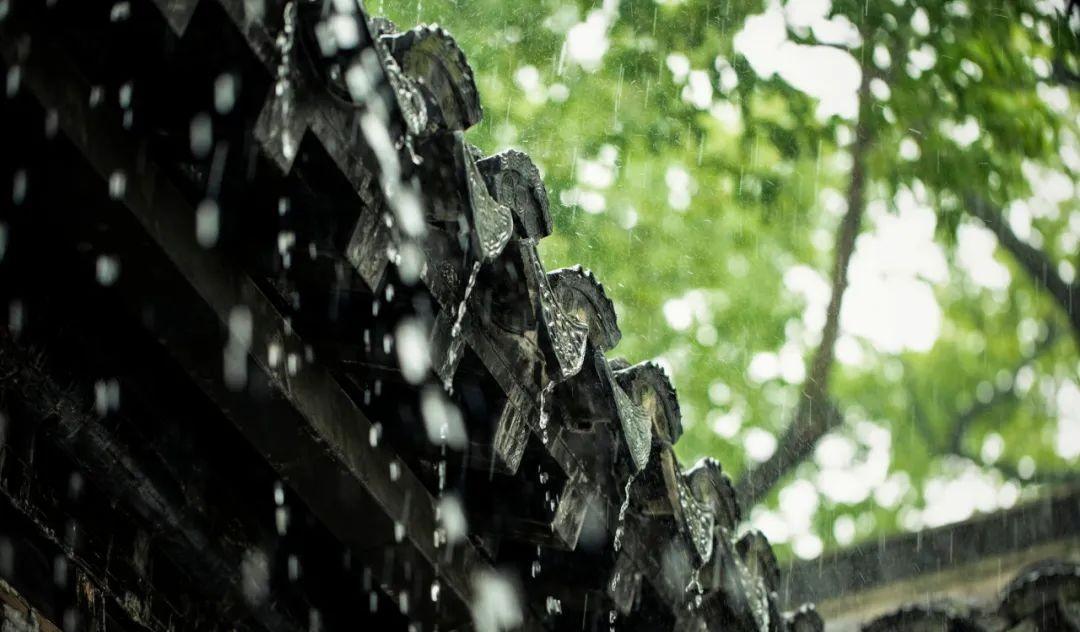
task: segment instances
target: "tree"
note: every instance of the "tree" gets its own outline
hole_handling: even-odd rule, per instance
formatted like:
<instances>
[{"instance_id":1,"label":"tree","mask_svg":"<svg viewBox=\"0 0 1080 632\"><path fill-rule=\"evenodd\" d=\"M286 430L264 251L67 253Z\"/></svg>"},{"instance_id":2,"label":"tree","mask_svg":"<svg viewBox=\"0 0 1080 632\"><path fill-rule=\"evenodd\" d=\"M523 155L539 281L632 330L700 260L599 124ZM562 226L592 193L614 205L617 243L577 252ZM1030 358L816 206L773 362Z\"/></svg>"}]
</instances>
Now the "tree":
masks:
<instances>
[{"instance_id":1,"label":"tree","mask_svg":"<svg viewBox=\"0 0 1080 632\"><path fill-rule=\"evenodd\" d=\"M1037 1L869 3L858 0L714 3L703 0L593 3L540 0L509 5L498 0L381 1L368 6L406 24L421 21L444 23L469 53L488 112L470 139L489 153L511 145L529 152L543 169L559 230L541 246L550 267L581 262L594 270L615 301L625 339L615 351L633 360L662 357L680 390L686 434L678 447L683 459L715 455L732 476L754 472L739 485L746 498L763 500L755 524L788 523L768 534L783 551L785 539L806 556L827 545L923 524L931 489L961 475L977 476L1006 503L1013 501L1021 473L1048 479L1075 466L1076 455L1060 449L1053 429L1065 423L1058 405L1076 383L1076 347L1063 335L1040 344L1067 312L1059 300L1074 288L1080 230L1074 183L1080 166L1076 100L1064 77L1077 71L1076 29L1053 4ZM1041 256L1037 267L1056 276L1032 276L1033 266L995 252L995 240L973 213L972 200L984 200L1002 248L1013 253L1005 228ZM901 318L890 332L889 314L866 313L867 305L887 300L904 309L922 305L933 322L913 334ZM777 501L804 496L805 524L794 524ZM936 442L957 426L965 418L960 458ZM841 473L856 468L865 480L845 491ZM976 416L963 414L988 396L995 402ZM882 266L880 252L892 248L900 261Z\"/></svg>"}]
</instances>

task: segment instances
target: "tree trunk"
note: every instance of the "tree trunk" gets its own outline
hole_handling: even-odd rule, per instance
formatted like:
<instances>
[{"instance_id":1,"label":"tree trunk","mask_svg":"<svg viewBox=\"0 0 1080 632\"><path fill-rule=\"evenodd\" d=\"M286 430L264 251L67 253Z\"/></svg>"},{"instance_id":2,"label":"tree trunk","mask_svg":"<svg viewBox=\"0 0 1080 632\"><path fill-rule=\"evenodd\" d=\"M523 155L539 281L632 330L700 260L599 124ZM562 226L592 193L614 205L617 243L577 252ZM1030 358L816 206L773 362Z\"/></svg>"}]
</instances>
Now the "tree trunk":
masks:
<instances>
[{"instance_id":1,"label":"tree trunk","mask_svg":"<svg viewBox=\"0 0 1080 632\"><path fill-rule=\"evenodd\" d=\"M809 454L818 440L830 429L842 422L842 415L829 397L828 383L834 358L834 347L839 334L839 320L843 297L848 284L848 268L865 209L866 156L873 141L869 119L871 105L869 96L870 72L864 60L858 93L859 111L855 139L851 150L852 164L847 198L847 210L838 228L834 266L831 280L832 291L820 343L810 363L800 400L792 420L772 456L758 466L747 471L737 484L736 490L743 507L750 507L764 497L775 484Z\"/></svg>"}]
</instances>

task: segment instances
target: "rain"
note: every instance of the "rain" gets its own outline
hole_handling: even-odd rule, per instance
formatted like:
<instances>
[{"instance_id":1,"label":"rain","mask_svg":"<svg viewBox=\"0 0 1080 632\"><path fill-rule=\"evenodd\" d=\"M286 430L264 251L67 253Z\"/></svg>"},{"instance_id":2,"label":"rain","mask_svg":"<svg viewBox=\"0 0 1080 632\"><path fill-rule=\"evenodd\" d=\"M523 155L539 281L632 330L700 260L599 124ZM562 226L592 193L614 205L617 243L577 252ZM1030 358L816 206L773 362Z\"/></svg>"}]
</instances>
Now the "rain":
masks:
<instances>
[{"instance_id":1,"label":"rain","mask_svg":"<svg viewBox=\"0 0 1080 632\"><path fill-rule=\"evenodd\" d=\"M1027 631L1080 630L1080 1L879 0L121 0L0 0L0 309L0 627L4 632L468 630Z\"/></svg>"}]
</instances>

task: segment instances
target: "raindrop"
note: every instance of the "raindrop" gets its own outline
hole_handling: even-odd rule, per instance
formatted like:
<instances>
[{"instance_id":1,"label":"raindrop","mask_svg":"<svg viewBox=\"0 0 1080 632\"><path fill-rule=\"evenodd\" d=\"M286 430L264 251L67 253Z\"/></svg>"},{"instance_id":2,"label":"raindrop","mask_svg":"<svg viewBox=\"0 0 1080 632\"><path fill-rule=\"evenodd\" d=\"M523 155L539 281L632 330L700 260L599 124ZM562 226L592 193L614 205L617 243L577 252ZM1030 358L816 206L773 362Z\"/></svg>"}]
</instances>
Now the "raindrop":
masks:
<instances>
[{"instance_id":1,"label":"raindrop","mask_svg":"<svg viewBox=\"0 0 1080 632\"><path fill-rule=\"evenodd\" d=\"M216 245L219 237L220 223L220 210L218 204L212 199L206 198L198 206L196 212L196 237L199 245L205 248L210 248Z\"/></svg>"},{"instance_id":2,"label":"raindrop","mask_svg":"<svg viewBox=\"0 0 1080 632\"><path fill-rule=\"evenodd\" d=\"M382 432L382 427L380 423L376 422L369 428L369 443L371 447L375 447L380 443Z\"/></svg>"},{"instance_id":3,"label":"raindrop","mask_svg":"<svg viewBox=\"0 0 1080 632\"><path fill-rule=\"evenodd\" d=\"M289 509L286 507L277 507L275 511L275 524L278 535L283 536L286 534L289 522Z\"/></svg>"},{"instance_id":4,"label":"raindrop","mask_svg":"<svg viewBox=\"0 0 1080 632\"><path fill-rule=\"evenodd\" d=\"M476 572L472 577L473 597L470 607L474 625L478 632L496 632L518 628L522 623L522 609L520 599L513 583L503 575L489 570Z\"/></svg>"},{"instance_id":5,"label":"raindrop","mask_svg":"<svg viewBox=\"0 0 1080 632\"><path fill-rule=\"evenodd\" d=\"M250 22L261 20L265 12L265 0L244 0L243 5L245 18Z\"/></svg>"},{"instance_id":6,"label":"raindrop","mask_svg":"<svg viewBox=\"0 0 1080 632\"><path fill-rule=\"evenodd\" d=\"M199 113L190 121L189 135L190 147L192 154L198 158L204 158L208 156L213 144L213 133L212 122L208 114L204 113Z\"/></svg>"},{"instance_id":7,"label":"raindrop","mask_svg":"<svg viewBox=\"0 0 1080 632\"><path fill-rule=\"evenodd\" d=\"M463 541L467 534L467 522L462 504L455 494L447 494L438 501L437 516L441 522L448 542L453 544Z\"/></svg>"},{"instance_id":8,"label":"raindrop","mask_svg":"<svg viewBox=\"0 0 1080 632\"><path fill-rule=\"evenodd\" d=\"M406 380L411 384L419 384L424 380L430 367L430 352L427 335L420 321L414 318L406 318L398 325L395 334L398 363Z\"/></svg>"},{"instance_id":9,"label":"raindrop","mask_svg":"<svg viewBox=\"0 0 1080 632\"><path fill-rule=\"evenodd\" d=\"M126 109L130 107L132 99L133 89L133 84L129 81L121 85L118 92L118 100L121 107Z\"/></svg>"},{"instance_id":10,"label":"raindrop","mask_svg":"<svg viewBox=\"0 0 1080 632\"><path fill-rule=\"evenodd\" d=\"M95 384L95 409L99 416L103 417L109 413L119 409L120 395L119 383L114 379L107 380L98 380Z\"/></svg>"},{"instance_id":11,"label":"raindrop","mask_svg":"<svg viewBox=\"0 0 1080 632\"><path fill-rule=\"evenodd\" d=\"M91 87L89 95L89 104L91 108L95 108L103 102L104 98L104 88L98 84Z\"/></svg>"},{"instance_id":12,"label":"raindrop","mask_svg":"<svg viewBox=\"0 0 1080 632\"><path fill-rule=\"evenodd\" d=\"M234 108L236 99L237 85L236 77L230 73L223 73L216 78L214 86L214 102L215 110L220 114L228 114Z\"/></svg>"},{"instance_id":13,"label":"raindrop","mask_svg":"<svg viewBox=\"0 0 1080 632\"><path fill-rule=\"evenodd\" d=\"M286 257L289 251L295 243L296 239L295 234L291 231L279 231L277 238L277 245L278 251L281 256Z\"/></svg>"},{"instance_id":14,"label":"raindrop","mask_svg":"<svg viewBox=\"0 0 1080 632\"><path fill-rule=\"evenodd\" d=\"M108 190L110 198L114 200L119 200L123 198L126 193L126 186L127 182L126 175L122 170L116 170L110 174L108 182Z\"/></svg>"},{"instance_id":15,"label":"raindrop","mask_svg":"<svg viewBox=\"0 0 1080 632\"><path fill-rule=\"evenodd\" d=\"M244 305L232 307L228 320L229 340L223 352L224 374L226 385L233 390L240 390L246 385L247 375L247 354L250 348L252 340L253 324L250 310Z\"/></svg>"},{"instance_id":16,"label":"raindrop","mask_svg":"<svg viewBox=\"0 0 1080 632\"><path fill-rule=\"evenodd\" d=\"M405 527L403 523L399 522L395 522L394 527L394 538L395 542L399 543L403 541L405 534Z\"/></svg>"},{"instance_id":17,"label":"raindrop","mask_svg":"<svg viewBox=\"0 0 1080 632\"><path fill-rule=\"evenodd\" d=\"M435 579L431 585L430 591L430 595L432 602L438 602L440 594L440 584L438 579Z\"/></svg>"},{"instance_id":18,"label":"raindrop","mask_svg":"<svg viewBox=\"0 0 1080 632\"><path fill-rule=\"evenodd\" d=\"M333 36L334 42L339 49L353 49L358 46L360 39L359 30L357 26L357 20L351 16L337 14L330 17L328 24L330 30Z\"/></svg>"},{"instance_id":19,"label":"raindrop","mask_svg":"<svg viewBox=\"0 0 1080 632\"><path fill-rule=\"evenodd\" d=\"M99 255L96 261L96 280L103 286L108 287L114 285L120 273L120 266L119 262L115 257L108 255Z\"/></svg>"},{"instance_id":20,"label":"raindrop","mask_svg":"<svg viewBox=\"0 0 1080 632\"><path fill-rule=\"evenodd\" d=\"M121 1L114 4L111 9L110 14L110 21L115 22L120 22L126 20L130 17L131 9L129 2L125 1Z\"/></svg>"},{"instance_id":21,"label":"raindrop","mask_svg":"<svg viewBox=\"0 0 1080 632\"><path fill-rule=\"evenodd\" d=\"M553 615L562 614L561 604L560 600L552 596L548 596L546 600L546 609L548 614Z\"/></svg>"},{"instance_id":22,"label":"raindrop","mask_svg":"<svg viewBox=\"0 0 1080 632\"><path fill-rule=\"evenodd\" d=\"M13 299L9 305L9 310L8 327L13 336L17 337L24 325L25 317L25 312L23 304L19 299Z\"/></svg>"},{"instance_id":23,"label":"raindrop","mask_svg":"<svg viewBox=\"0 0 1080 632\"><path fill-rule=\"evenodd\" d=\"M445 445L456 450L462 450L468 441L461 413L457 406L446 397L442 390L432 384L424 389L421 395L421 411L428 439L432 443L436 445Z\"/></svg>"},{"instance_id":24,"label":"raindrop","mask_svg":"<svg viewBox=\"0 0 1080 632\"><path fill-rule=\"evenodd\" d=\"M422 250L415 244L411 242L407 242L401 246L397 263L399 275L402 281L408 285L413 285L418 281L424 269L425 260Z\"/></svg>"},{"instance_id":25,"label":"raindrop","mask_svg":"<svg viewBox=\"0 0 1080 632\"><path fill-rule=\"evenodd\" d=\"M25 200L27 189L27 172L23 169L19 169L13 174L12 199L14 205L21 205Z\"/></svg>"},{"instance_id":26,"label":"raindrop","mask_svg":"<svg viewBox=\"0 0 1080 632\"><path fill-rule=\"evenodd\" d=\"M80 497L84 486L84 480L80 472L76 470L72 472L69 478L68 491L69 499L76 500Z\"/></svg>"},{"instance_id":27,"label":"raindrop","mask_svg":"<svg viewBox=\"0 0 1080 632\"><path fill-rule=\"evenodd\" d=\"M21 84L21 67L17 64L10 67L6 76L6 95L8 98L12 98L17 94Z\"/></svg>"},{"instance_id":28,"label":"raindrop","mask_svg":"<svg viewBox=\"0 0 1080 632\"><path fill-rule=\"evenodd\" d=\"M467 308L467 302L476 282L480 269L481 264L478 260L473 265L462 299L458 308L456 318L451 330L451 337L456 338L461 334L462 324Z\"/></svg>"},{"instance_id":29,"label":"raindrop","mask_svg":"<svg viewBox=\"0 0 1080 632\"><path fill-rule=\"evenodd\" d=\"M51 139L55 137L58 131L59 121L58 112L54 109L51 108L46 110L45 117L45 127L44 132L47 139Z\"/></svg>"},{"instance_id":30,"label":"raindrop","mask_svg":"<svg viewBox=\"0 0 1080 632\"><path fill-rule=\"evenodd\" d=\"M635 472L628 478L624 492L624 498L619 511L616 530L614 536L613 547L616 552L620 550L621 546L621 540L624 530L624 526L625 516L630 503L630 495L631 487L637 475Z\"/></svg>"}]
</instances>

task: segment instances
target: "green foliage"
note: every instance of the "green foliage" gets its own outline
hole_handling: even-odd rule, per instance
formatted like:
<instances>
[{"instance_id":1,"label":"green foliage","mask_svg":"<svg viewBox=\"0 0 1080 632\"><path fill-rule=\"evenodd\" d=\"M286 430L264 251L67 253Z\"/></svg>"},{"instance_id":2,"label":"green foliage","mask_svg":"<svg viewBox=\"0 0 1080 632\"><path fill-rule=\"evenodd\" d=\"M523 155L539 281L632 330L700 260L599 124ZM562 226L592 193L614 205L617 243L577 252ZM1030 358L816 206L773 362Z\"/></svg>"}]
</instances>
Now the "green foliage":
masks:
<instances>
[{"instance_id":1,"label":"green foliage","mask_svg":"<svg viewBox=\"0 0 1080 632\"><path fill-rule=\"evenodd\" d=\"M624 0L621 4L562 0L421 0L371 0L368 8L403 25L437 21L455 34L476 72L486 117L469 138L488 153L517 146L540 164L553 201L556 232L541 244L549 268L581 262L595 271L615 301L624 338L616 352L632 360L663 357L680 391L687 431L678 448L684 461L714 455L734 478L749 464L745 442L754 427L779 437L800 394L798 371L754 381L747 370L756 353L790 350L803 360L813 352L816 337L804 321L805 301L783 281L794 266L805 266L829 280L835 231L849 174L854 120L818 116L818 101L776 75L760 76L733 43L749 18L779 5L753 0ZM1079 47L1074 28L1045 0L997 0L982 2L834 0L827 18L852 24L862 41L846 49L871 80L871 102L864 104L871 231L910 194L935 211L937 242L944 251L944 278L927 279L941 312L941 329L929 350L882 351L860 336L841 337L848 350L834 369L831 391L848 420L833 436L851 438L856 464L869 453L867 422L888 431L888 478L860 499L832 500L812 458L781 486L799 478L819 485L811 529L828 546L837 545L832 521L851 516L859 539L919 526L928 487L971 467L993 482L1006 503L1023 457L1033 459L1036 479L1077 468L1054 452L1058 389L1078 377L1077 347L1056 304L1002 251L994 255L1012 281L997 289L973 281L956 240L974 222L963 210L964 197L973 192L1009 209L1014 223L1031 218L1030 237L1071 277L1079 265L1080 211L1076 196L1080 125L1075 88L1064 87L1058 69L1076 73ZM608 47L595 68L582 68L566 48L568 30L593 19L608 19ZM958 443L964 456L951 455L957 418L999 389L1008 392L971 422ZM1037 170L1045 168L1070 195L1046 201ZM1001 436L1000 469L980 459L989 434ZM787 38L802 45L818 44L813 30L789 23ZM1052 326L1060 332L1054 344L1039 349L1038 336Z\"/></svg>"}]
</instances>

